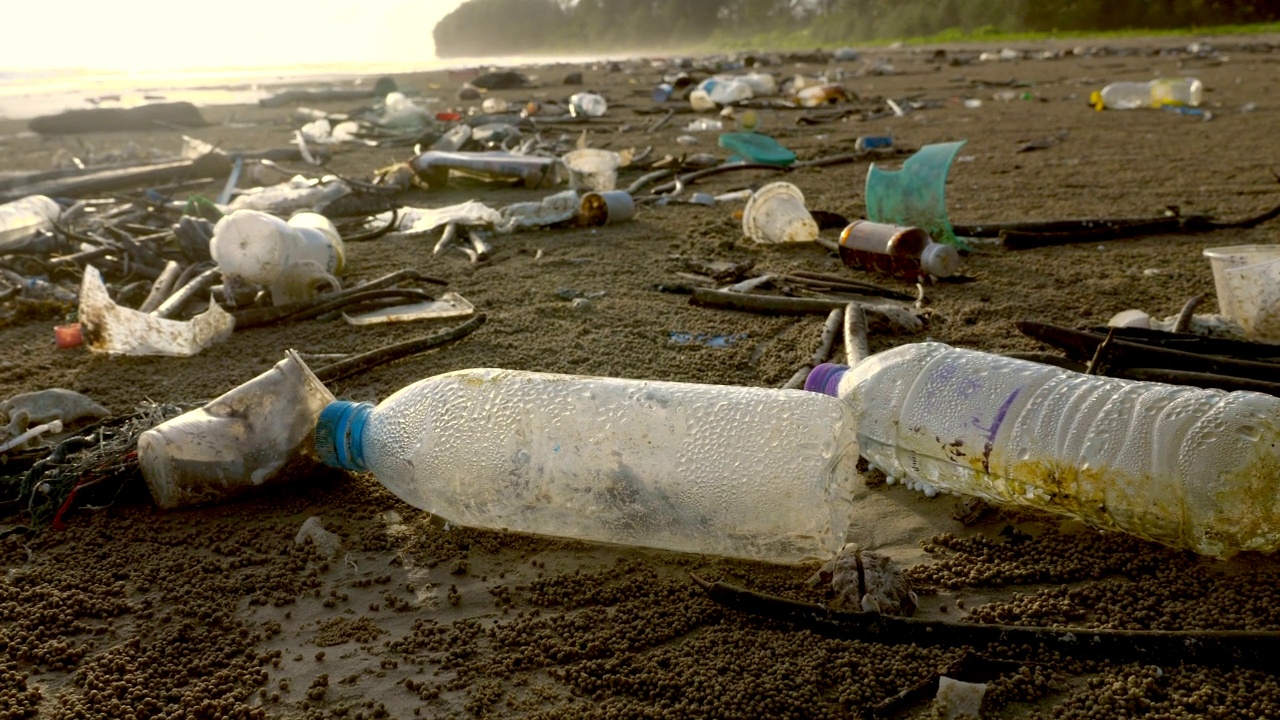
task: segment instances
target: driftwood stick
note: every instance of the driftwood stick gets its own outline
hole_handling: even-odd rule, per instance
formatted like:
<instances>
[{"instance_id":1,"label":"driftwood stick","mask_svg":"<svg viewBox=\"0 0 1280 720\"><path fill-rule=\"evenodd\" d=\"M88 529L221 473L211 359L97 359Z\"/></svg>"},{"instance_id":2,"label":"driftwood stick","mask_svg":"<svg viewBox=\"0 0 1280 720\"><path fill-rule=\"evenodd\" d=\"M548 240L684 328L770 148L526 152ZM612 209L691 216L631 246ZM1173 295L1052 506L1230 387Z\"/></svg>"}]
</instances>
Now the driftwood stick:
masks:
<instances>
[{"instance_id":1,"label":"driftwood stick","mask_svg":"<svg viewBox=\"0 0 1280 720\"><path fill-rule=\"evenodd\" d=\"M148 296L139 307L139 311L149 313L159 307L164 300L168 297L182 272L182 267L175 261L168 261L159 278L155 280Z\"/></svg>"},{"instance_id":2,"label":"driftwood stick","mask_svg":"<svg viewBox=\"0 0 1280 720\"><path fill-rule=\"evenodd\" d=\"M1189 330L1195 309L1204 298L1204 294L1197 294L1186 301L1181 309L1173 328L1173 332L1180 333L1184 333Z\"/></svg>"},{"instance_id":3,"label":"driftwood stick","mask_svg":"<svg viewBox=\"0 0 1280 720\"><path fill-rule=\"evenodd\" d=\"M797 315L826 314L832 310L844 308L849 301L845 299L803 298L737 293L729 291L697 288L694 291L691 303L697 305L775 315ZM866 300L875 300L867 295Z\"/></svg>"},{"instance_id":4,"label":"driftwood stick","mask_svg":"<svg viewBox=\"0 0 1280 720\"><path fill-rule=\"evenodd\" d=\"M1070 235L1096 232L1167 221L1173 218L1167 216L1154 217L1104 218L1016 222L1004 222L963 225L953 225L954 234L966 237L979 237L996 238L1005 233L1033 235L1058 234Z\"/></svg>"},{"instance_id":5,"label":"driftwood stick","mask_svg":"<svg viewBox=\"0 0 1280 720\"><path fill-rule=\"evenodd\" d=\"M1280 363L1222 357L1140 344L1116 338L1111 344L1109 362L1112 368L1140 367L1151 368L1162 368L1194 372L1213 373L1273 382L1280 371ZM1022 321L1014 324L1023 334L1060 349L1073 359L1078 360L1091 357L1105 337L1098 333L1077 330L1036 322Z\"/></svg>"},{"instance_id":6,"label":"driftwood stick","mask_svg":"<svg viewBox=\"0 0 1280 720\"><path fill-rule=\"evenodd\" d=\"M846 364L852 367L871 355L867 334L867 322L865 310L860 304L851 302L846 306L843 316L843 331L845 347Z\"/></svg>"},{"instance_id":7,"label":"driftwood stick","mask_svg":"<svg viewBox=\"0 0 1280 720\"><path fill-rule=\"evenodd\" d=\"M1270 667L1280 649L1280 631L1144 631L1108 630L1073 627L1036 627L938 621L890 616L879 613L850 613L833 611L822 605L792 600L745 589L721 582L712 583L692 575L694 581L716 603L738 611L801 625L824 635L882 643L981 647L990 645L1039 647L1076 657L1104 658L1123 661L1146 660L1164 663L1177 661L1227 666L1246 665Z\"/></svg>"},{"instance_id":8,"label":"driftwood stick","mask_svg":"<svg viewBox=\"0 0 1280 720\"><path fill-rule=\"evenodd\" d=\"M1109 374L1122 378L1206 388L1213 388L1229 391L1251 391L1280 396L1280 382L1250 379L1211 373L1194 372L1159 368L1135 368L1112 369Z\"/></svg>"},{"instance_id":9,"label":"driftwood stick","mask_svg":"<svg viewBox=\"0 0 1280 720\"><path fill-rule=\"evenodd\" d=\"M915 296L899 291L855 280L826 275L798 271L794 273L778 275L779 279L815 289L822 289L870 295L899 300L914 300Z\"/></svg>"},{"instance_id":10,"label":"driftwood stick","mask_svg":"<svg viewBox=\"0 0 1280 720\"><path fill-rule=\"evenodd\" d=\"M840 333L844 314L844 308L835 308L830 311L824 325L819 345L811 357L809 364L803 366L783 385L781 389L793 389L803 387L808 376L814 367L826 361L829 357L837 335Z\"/></svg>"},{"instance_id":11,"label":"driftwood stick","mask_svg":"<svg viewBox=\"0 0 1280 720\"><path fill-rule=\"evenodd\" d=\"M456 328L381 348L321 368L314 373L323 383L329 383L360 372L463 338L472 333L486 322L487 316L483 313L478 313Z\"/></svg>"},{"instance_id":12,"label":"driftwood stick","mask_svg":"<svg viewBox=\"0 0 1280 720\"><path fill-rule=\"evenodd\" d=\"M819 346L815 351L811 359L812 367L825 362L830 356L836 337L840 334L846 309L842 307L831 310L824 325Z\"/></svg>"},{"instance_id":13,"label":"driftwood stick","mask_svg":"<svg viewBox=\"0 0 1280 720\"><path fill-rule=\"evenodd\" d=\"M176 314L184 305L198 294L207 291L221 274L219 268L215 267L204 271L174 292L150 314L160 318L169 318Z\"/></svg>"},{"instance_id":14,"label":"driftwood stick","mask_svg":"<svg viewBox=\"0 0 1280 720\"><path fill-rule=\"evenodd\" d=\"M1054 353L1038 351L1015 351L1015 352L1000 353L1006 357L1034 362L1057 367L1075 372L1083 373L1087 369L1085 365Z\"/></svg>"},{"instance_id":15,"label":"driftwood stick","mask_svg":"<svg viewBox=\"0 0 1280 720\"><path fill-rule=\"evenodd\" d=\"M797 370L784 384L780 386L780 389L795 389L802 388L807 378L809 373L813 369L807 365Z\"/></svg>"}]
</instances>

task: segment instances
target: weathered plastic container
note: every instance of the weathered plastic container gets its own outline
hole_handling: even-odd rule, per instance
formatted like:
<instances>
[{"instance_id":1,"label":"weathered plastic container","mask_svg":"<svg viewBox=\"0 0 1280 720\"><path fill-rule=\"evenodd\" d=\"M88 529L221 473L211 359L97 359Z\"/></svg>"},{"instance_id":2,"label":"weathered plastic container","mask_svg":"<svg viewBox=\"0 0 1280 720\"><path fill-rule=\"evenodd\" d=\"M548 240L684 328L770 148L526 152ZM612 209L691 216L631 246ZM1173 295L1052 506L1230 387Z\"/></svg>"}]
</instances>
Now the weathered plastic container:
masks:
<instances>
[{"instance_id":1,"label":"weathered plastic container","mask_svg":"<svg viewBox=\"0 0 1280 720\"><path fill-rule=\"evenodd\" d=\"M1221 313L1236 321L1251 339L1280 343L1280 245L1262 245L1256 244L1204 249L1203 254L1210 260Z\"/></svg>"},{"instance_id":2,"label":"weathered plastic container","mask_svg":"<svg viewBox=\"0 0 1280 720\"><path fill-rule=\"evenodd\" d=\"M563 161L569 172L571 188L575 190L603 192L616 189L617 171L620 161L619 155L613 151L591 148L574 150L564 155Z\"/></svg>"},{"instance_id":3,"label":"weathered plastic container","mask_svg":"<svg viewBox=\"0 0 1280 720\"><path fill-rule=\"evenodd\" d=\"M318 416L335 398L293 351L270 370L197 409L166 422L139 435L137 449L141 472L158 507L169 509L227 500L266 484L286 480L318 465L313 443L313 430Z\"/></svg>"},{"instance_id":4,"label":"weathered plastic container","mask_svg":"<svg viewBox=\"0 0 1280 720\"><path fill-rule=\"evenodd\" d=\"M345 246L331 220L317 213L307 212L296 214L287 222L267 213L254 210L237 210L219 220L215 225L209 251L223 273L256 284L270 284L291 264L309 260L317 263L328 273L341 273L345 258Z\"/></svg>"}]
</instances>

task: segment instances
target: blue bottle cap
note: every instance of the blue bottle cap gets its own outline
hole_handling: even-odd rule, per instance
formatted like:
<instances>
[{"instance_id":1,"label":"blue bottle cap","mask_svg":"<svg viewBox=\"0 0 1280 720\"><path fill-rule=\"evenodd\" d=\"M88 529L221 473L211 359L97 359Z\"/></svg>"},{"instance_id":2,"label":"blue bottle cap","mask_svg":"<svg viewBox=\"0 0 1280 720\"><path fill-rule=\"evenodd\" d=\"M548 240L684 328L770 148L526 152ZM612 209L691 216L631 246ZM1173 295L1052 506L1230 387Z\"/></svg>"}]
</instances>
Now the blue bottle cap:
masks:
<instances>
[{"instance_id":1,"label":"blue bottle cap","mask_svg":"<svg viewBox=\"0 0 1280 720\"><path fill-rule=\"evenodd\" d=\"M813 368L808 375L804 386L804 390L825 394L833 397L837 397L838 386L849 366L835 363L822 363Z\"/></svg>"},{"instance_id":2,"label":"blue bottle cap","mask_svg":"<svg viewBox=\"0 0 1280 720\"><path fill-rule=\"evenodd\" d=\"M314 444L319 459L328 466L357 471L367 470L363 455L363 429L374 406L369 403L357 403L346 401L334 401L325 407L320 413L314 433Z\"/></svg>"}]
</instances>

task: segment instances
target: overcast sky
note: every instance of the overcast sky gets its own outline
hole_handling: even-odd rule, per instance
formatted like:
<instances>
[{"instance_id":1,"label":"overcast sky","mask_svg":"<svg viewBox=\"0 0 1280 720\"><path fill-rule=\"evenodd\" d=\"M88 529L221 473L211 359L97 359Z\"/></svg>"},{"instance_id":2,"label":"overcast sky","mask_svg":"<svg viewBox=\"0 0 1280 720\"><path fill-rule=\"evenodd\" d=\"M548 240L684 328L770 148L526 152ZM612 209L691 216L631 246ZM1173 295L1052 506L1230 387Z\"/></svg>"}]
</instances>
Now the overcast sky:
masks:
<instances>
[{"instance_id":1,"label":"overcast sky","mask_svg":"<svg viewBox=\"0 0 1280 720\"><path fill-rule=\"evenodd\" d=\"M434 58L433 27L438 20L461 4L462 0L222 0L208 3L143 0L7 0L4 14L7 33L0 45L0 69L79 68L144 71L149 72L201 68L322 63L414 63Z\"/></svg>"}]
</instances>

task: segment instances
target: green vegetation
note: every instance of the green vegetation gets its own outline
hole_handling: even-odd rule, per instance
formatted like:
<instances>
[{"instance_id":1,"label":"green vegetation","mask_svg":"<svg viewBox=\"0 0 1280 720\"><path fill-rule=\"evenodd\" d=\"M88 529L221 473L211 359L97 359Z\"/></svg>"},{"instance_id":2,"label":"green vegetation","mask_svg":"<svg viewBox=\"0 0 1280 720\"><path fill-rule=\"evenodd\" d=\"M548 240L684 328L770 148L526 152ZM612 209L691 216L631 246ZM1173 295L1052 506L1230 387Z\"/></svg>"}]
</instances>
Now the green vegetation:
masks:
<instances>
[{"instance_id":1,"label":"green vegetation","mask_svg":"<svg viewBox=\"0 0 1280 720\"><path fill-rule=\"evenodd\" d=\"M852 44L869 45L900 39L917 42L1020 40L1068 37L1275 31L1280 30L1280 7L1268 0L469 0L437 24L433 34L438 55L445 57L528 55L539 54L620 54L639 51L706 51L718 49L808 49Z\"/></svg>"}]
</instances>

